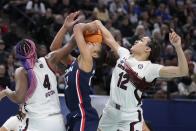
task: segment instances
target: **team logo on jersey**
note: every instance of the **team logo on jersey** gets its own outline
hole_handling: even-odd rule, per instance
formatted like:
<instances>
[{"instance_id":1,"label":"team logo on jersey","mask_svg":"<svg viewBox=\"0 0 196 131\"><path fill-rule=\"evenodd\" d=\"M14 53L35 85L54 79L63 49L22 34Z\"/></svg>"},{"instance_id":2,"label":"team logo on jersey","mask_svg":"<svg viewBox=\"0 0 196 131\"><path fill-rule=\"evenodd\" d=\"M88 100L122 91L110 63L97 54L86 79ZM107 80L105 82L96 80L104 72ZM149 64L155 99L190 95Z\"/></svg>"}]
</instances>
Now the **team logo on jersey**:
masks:
<instances>
[{"instance_id":1,"label":"team logo on jersey","mask_svg":"<svg viewBox=\"0 0 196 131\"><path fill-rule=\"evenodd\" d=\"M120 60L121 65L123 63L125 62L122 60Z\"/></svg>"},{"instance_id":2,"label":"team logo on jersey","mask_svg":"<svg viewBox=\"0 0 196 131\"><path fill-rule=\"evenodd\" d=\"M38 65L41 67L39 68L43 68L43 64Z\"/></svg>"},{"instance_id":3,"label":"team logo on jersey","mask_svg":"<svg viewBox=\"0 0 196 131\"><path fill-rule=\"evenodd\" d=\"M143 67L143 64L139 64L138 67L140 69L144 68Z\"/></svg>"}]
</instances>

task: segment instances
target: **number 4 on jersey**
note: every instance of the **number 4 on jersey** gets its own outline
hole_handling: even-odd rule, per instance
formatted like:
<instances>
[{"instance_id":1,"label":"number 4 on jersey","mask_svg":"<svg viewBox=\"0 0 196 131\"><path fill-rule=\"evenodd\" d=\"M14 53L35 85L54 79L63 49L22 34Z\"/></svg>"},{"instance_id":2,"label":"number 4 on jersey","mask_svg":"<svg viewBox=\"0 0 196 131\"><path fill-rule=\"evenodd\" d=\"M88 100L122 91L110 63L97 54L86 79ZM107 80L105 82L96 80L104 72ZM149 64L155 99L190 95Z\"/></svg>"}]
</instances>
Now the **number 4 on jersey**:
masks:
<instances>
[{"instance_id":1,"label":"number 4 on jersey","mask_svg":"<svg viewBox=\"0 0 196 131\"><path fill-rule=\"evenodd\" d=\"M43 85L46 89L47 87L49 91L50 89L50 83L48 75L46 73Z\"/></svg>"}]
</instances>

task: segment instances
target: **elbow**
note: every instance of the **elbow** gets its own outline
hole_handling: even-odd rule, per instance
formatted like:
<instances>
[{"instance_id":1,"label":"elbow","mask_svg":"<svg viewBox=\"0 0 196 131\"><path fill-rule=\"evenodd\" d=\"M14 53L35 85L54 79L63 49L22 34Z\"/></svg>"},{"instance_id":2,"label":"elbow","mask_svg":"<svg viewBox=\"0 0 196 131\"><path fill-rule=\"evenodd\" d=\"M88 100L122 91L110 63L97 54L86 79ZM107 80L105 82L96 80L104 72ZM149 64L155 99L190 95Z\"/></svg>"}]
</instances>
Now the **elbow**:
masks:
<instances>
[{"instance_id":1,"label":"elbow","mask_svg":"<svg viewBox=\"0 0 196 131\"><path fill-rule=\"evenodd\" d=\"M25 101L23 100L17 100L16 103L19 104L24 104Z\"/></svg>"},{"instance_id":2,"label":"elbow","mask_svg":"<svg viewBox=\"0 0 196 131\"><path fill-rule=\"evenodd\" d=\"M181 72L181 76L189 76L189 70L187 69L182 71Z\"/></svg>"},{"instance_id":3,"label":"elbow","mask_svg":"<svg viewBox=\"0 0 196 131\"><path fill-rule=\"evenodd\" d=\"M15 96L15 101L14 99L15 103L20 104L22 104L26 101L24 99L26 98L16 97Z\"/></svg>"},{"instance_id":4,"label":"elbow","mask_svg":"<svg viewBox=\"0 0 196 131\"><path fill-rule=\"evenodd\" d=\"M54 51L55 50L53 46L50 46L49 50L50 48L50 51Z\"/></svg>"},{"instance_id":5,"label":"elbow","mask_svg":"<svg viewBox=\"0 0 196 131\"><path fill-rule=\"evenodd\" d=\"M14 103L21 104L25 102L25 97L23 97L19 95L18 95L15 93L14 92L13 101L16 102Z\"/></svg>"}]
</instances>

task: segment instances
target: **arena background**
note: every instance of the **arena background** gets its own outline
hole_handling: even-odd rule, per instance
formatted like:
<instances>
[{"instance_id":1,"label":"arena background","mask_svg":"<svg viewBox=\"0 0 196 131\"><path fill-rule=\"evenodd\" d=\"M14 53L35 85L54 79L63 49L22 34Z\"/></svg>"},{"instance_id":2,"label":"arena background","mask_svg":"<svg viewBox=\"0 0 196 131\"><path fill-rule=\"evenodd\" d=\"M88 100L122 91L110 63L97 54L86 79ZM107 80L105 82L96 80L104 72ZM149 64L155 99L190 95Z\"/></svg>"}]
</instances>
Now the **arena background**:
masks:
<instances>
[{"instance_id":1,"label":"arena background","mask_svg":"<svg viewBox=\"0 0 196 131\"><path fill-rule=\"evenodd\" d=\"M182 44L189 66L189 76L187 77L172 79L158 79L155 87L150 89L143 94L143 100L144 118L152 127L154 131L196 131L196 124L195 120L196 116L196 45L196 0L0 0L0 90L7 86L13 90L15 85L14 76L14 70L21 65L15 57L14 47L17 42L23 38L31 38L36 42L38 57L45 56L49 51L49 47L53 39L63 22L68 13L78 10L80 11L81 22L87 22L97 19L101 20L106 27L110 30L117 41L126 48L130 48L136 39L140 38L146 35L151 37L153 41L161 46L160 58L154 62L166 65L177 65L177 60L175 51L169 42L168 37L169 29L172 28L182 37ZM93 82L92 96L92 102L100 114L109 94L110 88L109 86L111 77L111 73L116 61L112 51L104 45L101 57L98 61L98 64ZM17 106L11 102L6 98L0 101L0 126L4 123L7 118L17 112ZM63 81L63 76L58 75L58 89L59 93L63 93L64 82ZM67 111L62 94L60 97L64 117ZM73 30L71 30L65 35L64 44L69 40ZM72 56L77 56L79 51L77 49L72 52ZM65 67L62 65L62 72L64 72Z\"/></svg>"}]
</instances>

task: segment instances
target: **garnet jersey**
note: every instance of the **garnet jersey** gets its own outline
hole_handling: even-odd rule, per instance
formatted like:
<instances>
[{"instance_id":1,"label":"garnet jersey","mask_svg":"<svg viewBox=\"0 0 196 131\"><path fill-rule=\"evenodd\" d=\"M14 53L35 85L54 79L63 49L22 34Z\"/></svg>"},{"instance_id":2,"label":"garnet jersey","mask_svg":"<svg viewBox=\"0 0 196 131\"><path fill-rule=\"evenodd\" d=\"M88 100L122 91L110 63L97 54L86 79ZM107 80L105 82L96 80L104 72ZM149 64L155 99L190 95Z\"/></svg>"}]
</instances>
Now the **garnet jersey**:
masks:
<instances>
[{"instance_id":1,"label":"garnet jersey","mask_svg":"<svg viewBox=\"0 0 196 131\"><path fill-rule=\"evenodd\" d=\"M126 48L120 47L118 50L119 57L120 57L117 61L115 68L114 67L110 88L111 86L110 95L110 101L111 101L121 106L121 110L128 111L132 112L138 110L142 103L141 102L142 91L149 87L150 83L156 78L159 77L159 72L162 66L158 64L154 64L149 61L139 61L132 57L130 53Z\"/></svg>"}]
</instances>

